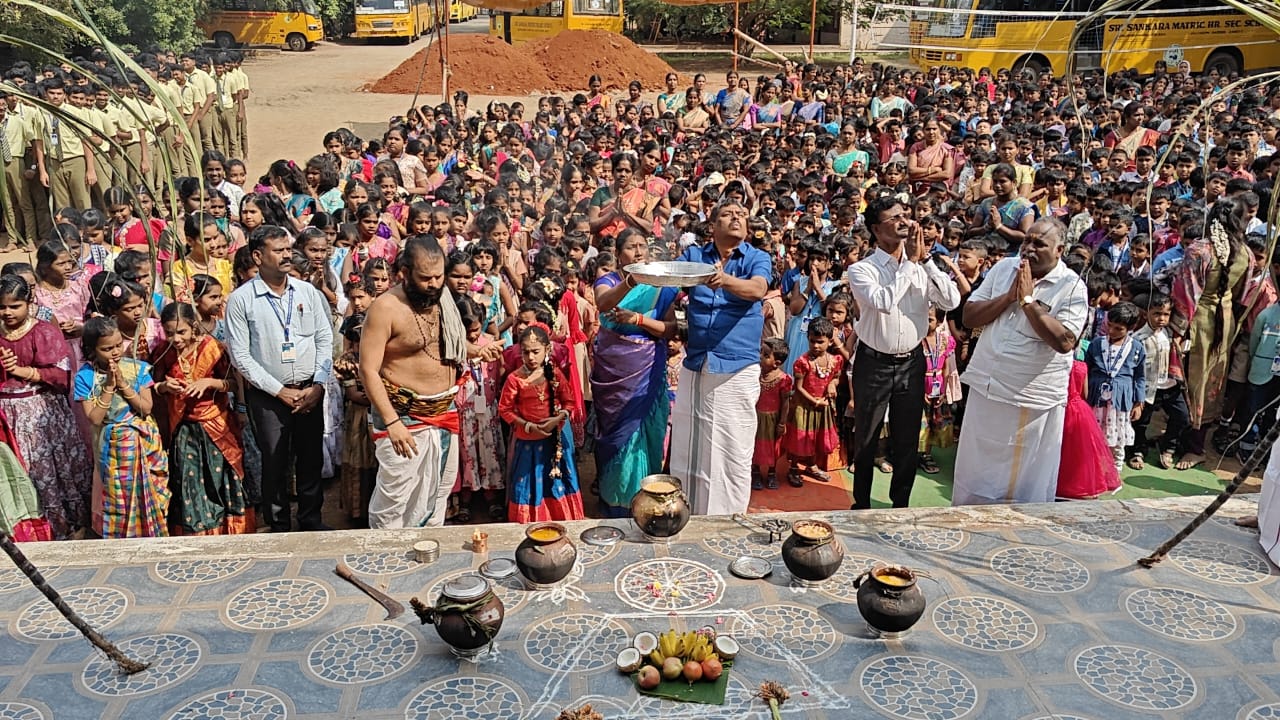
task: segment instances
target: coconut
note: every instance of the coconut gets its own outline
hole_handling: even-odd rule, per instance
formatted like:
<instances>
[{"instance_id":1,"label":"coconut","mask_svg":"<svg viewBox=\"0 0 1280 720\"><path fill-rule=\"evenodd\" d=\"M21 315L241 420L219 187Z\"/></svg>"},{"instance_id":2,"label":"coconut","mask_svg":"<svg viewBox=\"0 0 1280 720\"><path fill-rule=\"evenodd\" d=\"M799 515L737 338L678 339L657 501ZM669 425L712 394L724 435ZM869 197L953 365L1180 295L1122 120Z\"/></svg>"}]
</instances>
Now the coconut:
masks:
<instances>
[{"instance_id":1,"label":"coconut","mask_svg":"<svg viewBox=\"0 0 1280 720\"><path fill-rule=\"evenodd\" d=\"M642 657L640 652L634 648L624 648L618 655L615 662L617 668L620 672L629 674L636 671L640 666L642 662Z\"/></svg>"},{"instance_id":2,"label":"coconut","mask_svg":"<svg viewBox=\"0 0 1280 720\"><path fill-rule=\"evenodd\" d=\"M640 654L646 656L658 647L658 639L652 632L641 632L636 635L633 640L632 647L639 651Z\"/></svg>"},{"instance_id":3,"label":"coconut","mask_svg":"<svg viewBox=\"0 0 1280 720\"><path fill-rule=\"evenodd\" d=\"M732 660L736 655L739 650L739 644L732 637L725 635L718 635L714 640L714 647L717 654L724 660Z\"/></svg>"},{"instance_id":4,"label":"coconut","mask_svg":"<svg viewBox=\"0 0 1280 720\"><path fill-rule=\"evenodd\" d=\"M709 640L714 640L717 634L716 629L712 626L702 626L698 631L699 634L705 636Z\"/></svg>"}]
</instances>

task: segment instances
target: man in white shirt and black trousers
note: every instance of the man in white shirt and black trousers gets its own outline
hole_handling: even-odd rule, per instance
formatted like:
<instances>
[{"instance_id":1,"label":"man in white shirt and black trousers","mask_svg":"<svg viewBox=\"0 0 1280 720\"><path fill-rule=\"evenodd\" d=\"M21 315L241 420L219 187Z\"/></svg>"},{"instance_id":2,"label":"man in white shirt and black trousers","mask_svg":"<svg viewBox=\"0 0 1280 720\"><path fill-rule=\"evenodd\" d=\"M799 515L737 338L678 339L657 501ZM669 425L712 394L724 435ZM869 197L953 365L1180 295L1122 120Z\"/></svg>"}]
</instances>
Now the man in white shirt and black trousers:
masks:
<instances>
[{"instance_id":1,"label":"man in white shirt and black trousers","mask_svg":"<svg viewBox=\"0 0 1280 720\"><path fill-rule=\"evenodd\" d=\"M957 308L961 297L955 283L931 261L918 224L911 220L911 211L893 195L871 201L863 216L877 246L873 254L848 267L848 283L860 311L855 325L858 341L852 368L854 412L854 444L849 453L854 465L853 509L869 509L878 436L888 410L890 430L890 460L894 466L889 494L894 508L908 507L918 463L918 439L925 403L925 359L922 342L928 331L931 305L947 311Z\"/></svg>"}]
</instances>

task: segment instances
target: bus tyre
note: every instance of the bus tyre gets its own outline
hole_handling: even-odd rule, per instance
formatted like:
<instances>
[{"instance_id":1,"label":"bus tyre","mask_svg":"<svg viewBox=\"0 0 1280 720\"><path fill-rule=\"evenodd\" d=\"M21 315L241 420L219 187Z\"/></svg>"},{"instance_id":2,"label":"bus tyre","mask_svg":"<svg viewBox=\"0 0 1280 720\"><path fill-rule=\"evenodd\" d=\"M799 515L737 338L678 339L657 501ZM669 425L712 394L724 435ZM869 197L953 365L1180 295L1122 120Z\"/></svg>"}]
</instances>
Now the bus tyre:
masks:
<instances>
[{"instance_id":1,"label":"bus tyre","mask_svg":"<svg viewBox=\"0 0 1280 720\"><path fill-rule=\"evenodd\" d=\"M290 33L286 39L286 45L289 50L297 52L303 51L307 49L307 41L304 35L297 33Z\"/></svg>"},{"instance_id":2,"label":"bus tyre","mask_svg":"<svg viewBox=\"0 0 1280 720\"><path fill-rule=\"evenodd\" d=\"M1215 69L1218 71L1220 77L1225 80L1233 74L1237 74L1241 72L1241 63L1238 54L1231 50L1217 50L1212 53L1207 60L1204 70L1206 74Z\"/></svg>"},{"instance_id":3,"label":"bus tyre","mask_svg":"<svg viewBox=\"0 0 1280 720\"><path fill-rule=\"evenodd\" d=\"M217 48L224 49L232 48L235 44L234 36L231 33L223 31L219 31L214 33L212 37L213 43Z\"/></svg>"},{"instance_id":4,"label":"bus tyre","mask_svg":"<svg viewBox=\"0 0 1280 720\"><path fill-rule=\"evenodd\" d=\"M1020 75L1026 70L1030 70L1036 74L1037 78L1051 69L1043 57L1038 55L1029 55L1018 59L1013 65L1013 69L1015 76Z\"/></svg>"}]
</instances>

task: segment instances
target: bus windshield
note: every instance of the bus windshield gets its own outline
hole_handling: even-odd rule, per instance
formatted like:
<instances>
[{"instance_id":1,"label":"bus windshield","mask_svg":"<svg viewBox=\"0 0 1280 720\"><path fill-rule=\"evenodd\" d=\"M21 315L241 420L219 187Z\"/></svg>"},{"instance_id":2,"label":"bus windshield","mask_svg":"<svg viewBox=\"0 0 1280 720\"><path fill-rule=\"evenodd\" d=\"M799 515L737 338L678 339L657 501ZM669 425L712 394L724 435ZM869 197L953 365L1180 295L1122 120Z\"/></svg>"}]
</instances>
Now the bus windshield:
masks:
<instances>
[{"instance_id":1,"label":"bus windshield","mask_svg":"<svg viewBox=\"0 0 1280 720\"><path fill-rule=\"evenodd\" d=\"M619 15L618 0L573 0L573 10L575 15Z\"/></svg>"},{"instance_id":2,"label":"bus windshield","mask_svg":"<svg viewBox=\"0 0 1280 720\"><path fill-rule=\"evenodd\" d=\"M356 13L401 13L408 10L407 0L359 0L356 9Z\"/></svg>"},{"instance_id":3,"label":"bus windshield","mask_svg":"<svg viewBox=\"0 0 1280 720\"><path fill-rule=\"evenodd\" d=\"M968 23L968 16L962 13L946 12L952 10L968 10L971 6L971 0L939 0L934 5L940 12L930 13L922 9L917 18L928 23L927 35L931 37L959 38L965 36Z\"/></svg>"}]
</instances>

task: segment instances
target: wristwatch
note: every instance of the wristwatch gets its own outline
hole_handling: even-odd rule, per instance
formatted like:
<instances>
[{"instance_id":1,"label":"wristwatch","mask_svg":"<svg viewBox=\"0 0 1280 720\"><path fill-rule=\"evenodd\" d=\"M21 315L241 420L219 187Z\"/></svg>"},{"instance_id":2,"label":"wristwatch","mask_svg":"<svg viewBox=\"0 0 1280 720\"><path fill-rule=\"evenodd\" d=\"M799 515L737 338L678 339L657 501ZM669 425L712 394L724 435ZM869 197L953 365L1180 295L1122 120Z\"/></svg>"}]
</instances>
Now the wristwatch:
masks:
<instances>
[{"instance_id":1,"label":"wristwatch","mask_svg":"<svg viewBox=\"0 0 1280 720\"><path fill-rule=\"evenodd\" d=\"M1019 307L1024 308L1028 305L1036 302L1033 296L1027 295L1022 298L1019 302Z\"/></svg>"}]
</instances>

